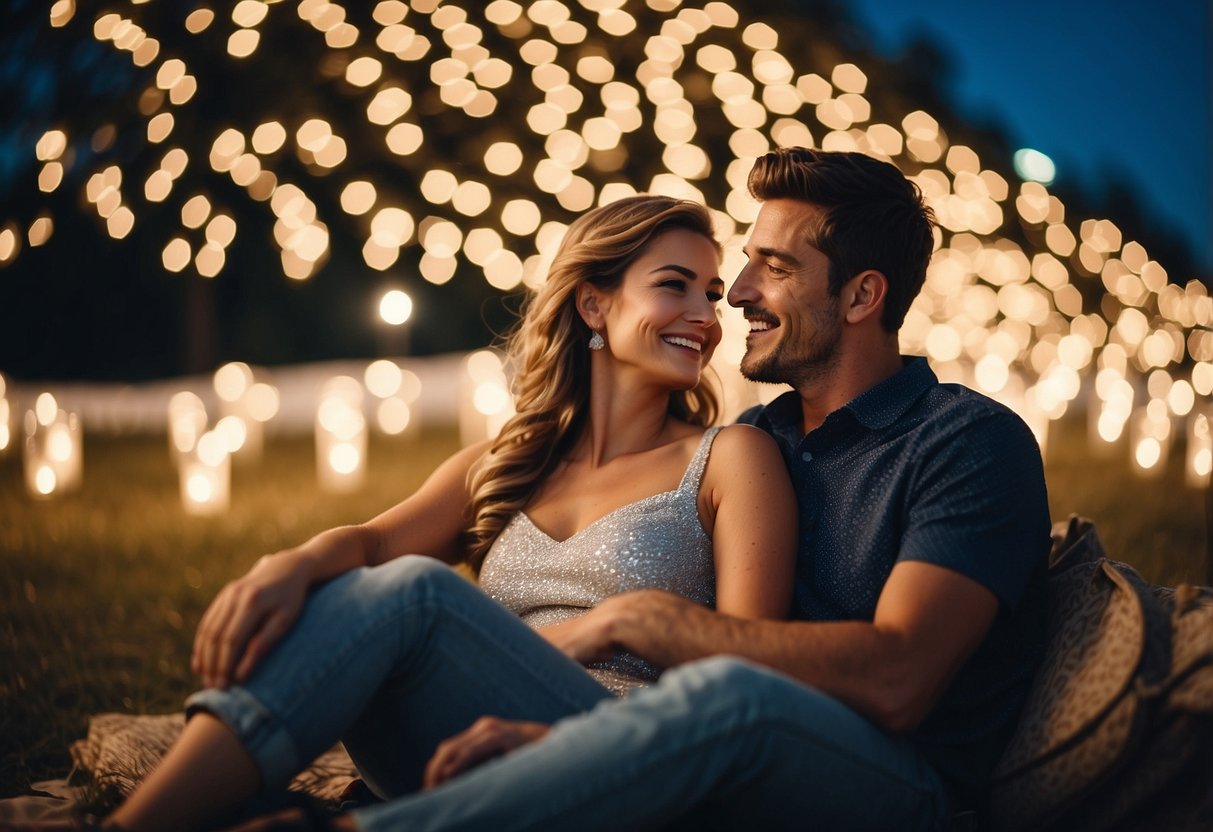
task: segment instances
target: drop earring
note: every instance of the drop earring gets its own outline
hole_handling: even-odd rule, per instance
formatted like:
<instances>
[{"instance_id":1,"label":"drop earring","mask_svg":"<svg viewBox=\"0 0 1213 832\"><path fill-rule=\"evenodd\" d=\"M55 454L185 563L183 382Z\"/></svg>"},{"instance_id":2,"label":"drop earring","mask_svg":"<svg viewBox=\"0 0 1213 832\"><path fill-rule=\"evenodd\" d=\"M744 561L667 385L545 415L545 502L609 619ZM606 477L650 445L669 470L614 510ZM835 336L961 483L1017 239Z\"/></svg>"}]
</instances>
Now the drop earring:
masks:
<instances>
[{"instance_id":1,"label":"drop earring","mask_svg":"<svg viewBox=\"0 0 1213 832\"><path fill-rule=\"evenodd\" d=\"M588 346L590 350L598 351L603 349L605 346L605 340L599 332L594 331L588 342Z\"/></svg>"}]
</instances>

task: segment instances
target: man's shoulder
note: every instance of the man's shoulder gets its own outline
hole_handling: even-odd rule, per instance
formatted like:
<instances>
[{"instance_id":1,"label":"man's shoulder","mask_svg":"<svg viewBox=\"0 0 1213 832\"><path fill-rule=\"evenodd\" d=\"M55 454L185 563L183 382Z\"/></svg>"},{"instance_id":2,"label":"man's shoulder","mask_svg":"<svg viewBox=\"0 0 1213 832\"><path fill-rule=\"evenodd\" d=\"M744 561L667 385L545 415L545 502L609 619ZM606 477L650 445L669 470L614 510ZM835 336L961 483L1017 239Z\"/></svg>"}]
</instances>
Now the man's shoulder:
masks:
<instances>
[{"instance_id":1,"label":"man's shoulder","mask_svg":"<svg viewBox=\"0 0 1213 832\"><path fill-rule=\"evenodd\" d=\"M949 383L940 383L933 386L922 396L909 413L914 422L931 424L938 427L956 430L978 428L1001 430L1010 429L1017 433L1031 432L1021 416L1005 404L961 384Z\"/></svg>"},{"instance_id":2,"label":"man's shoulder","mask_svg":"<svg viewBox=\"0 0 1213 832\"><path fill-rule=\"evenodd\" d=\"M1042 479L1043 465L1037 438L1025 420L1006 404L959 384L938 383L925 392L907 411L900 420L886 431L884 441L910 451L906 458L913 461L912 470L940 475L949 471L962 476L977 470L1004 472L1007 476L1020 471L1025 479Z\"/></svg>"}]
</instances>

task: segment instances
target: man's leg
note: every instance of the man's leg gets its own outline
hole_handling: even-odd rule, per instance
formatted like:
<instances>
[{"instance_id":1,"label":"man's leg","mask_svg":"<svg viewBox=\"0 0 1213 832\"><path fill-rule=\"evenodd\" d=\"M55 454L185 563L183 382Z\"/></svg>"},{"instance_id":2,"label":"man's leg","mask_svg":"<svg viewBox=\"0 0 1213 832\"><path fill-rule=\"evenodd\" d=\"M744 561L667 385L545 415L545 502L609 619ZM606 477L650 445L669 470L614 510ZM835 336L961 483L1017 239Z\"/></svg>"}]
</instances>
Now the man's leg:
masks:
<instances>
[{"instance_id":1,"label":"man's leg","mask_svg":"<svg viewBox=\"0 0 1213 832\"><path fill-rule=\"evenodd\" d=\"M887 736L839 702L781 676L733 658L716 658L674 669L654 688L638 691L626 700L600 703L591 712L562 720L545 740L486 764L433 791L356 812L359 827L367 832L392 829L513 831L535 829L638 830L659 828L695 809L707 829L933 829L947 818L947 802L938 776L908 742Z\"/></svg>"},{"instance_id":2,"label":"man's leg","mask_svg":"<svg viewBox=\"0 0 1213 832\"><path fill-rule=\"evenodd\" d=\"M228 728L251 760L261 786L275 789L349 731L354 735L351 746L373 788L388 796L418 788L424 765L438 742L466 728L484 714L548 722L588 709L611 694L579 667L454 571L429 558L405 557L373 569L354 570L320 587L310 596L296 624L245 684L197 693L186 703L189 713L206 712ZM172 801L140 799L161 814L172 809ZM213 795L215 804L231 805L227 793ZM172 785L160 778L158 788L167 793Z\"/></svg>"}]
</instances>

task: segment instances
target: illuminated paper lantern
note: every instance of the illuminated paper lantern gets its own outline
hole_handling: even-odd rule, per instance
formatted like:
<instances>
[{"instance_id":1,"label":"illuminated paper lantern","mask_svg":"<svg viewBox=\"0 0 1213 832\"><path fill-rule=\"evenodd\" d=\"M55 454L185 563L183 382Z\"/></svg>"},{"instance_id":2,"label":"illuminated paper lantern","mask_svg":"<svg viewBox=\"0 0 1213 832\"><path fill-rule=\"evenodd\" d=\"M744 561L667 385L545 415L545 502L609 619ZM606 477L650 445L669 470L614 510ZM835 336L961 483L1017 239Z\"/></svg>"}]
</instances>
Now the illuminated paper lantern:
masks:
<instances>
[{"instance_id":1,"label":"illuminated paper lantern","mask_svg":"<svg viewBox=\"0 0 1213 832\"><path fill-rule=\"evenodd\" d=\"M197 395L188 391L182 391L172 395L167 409L169 446L174 463L179 467L182 459L193 451L207 429L208 417L205 406Z\"/></svg>"},{"instance_id":2,"label":"illuminated paper lantern","mask_svg":"<svg viewBox=\"0 0 1213 832\"><path fill-rule=\"evenodd\" d=\"M0 457L5 456L9 451L13 445L12 428L12 410L9 402L6 398L0 397Z\"/></svg>"},{"instance_id":3,"label":"illuminated paper lantern","mask_svg":"<svg viewBox=\"0 0 1213 832\"><path fill-rule=\"evenodd\" d=\"M361 487L365 478L367 442L367 423L362 411L363 390L359 382L347 376L340 376L329 380L322 390L315 420L315 438L318 480L324 490L337 493L354 491Z\"/></svg>"},{"instance_id":4,"label":"illuminated paper lantern","mask_svg":"<svg viewBox=\"0 0 1213 832\"><path fill-rule=\"evenodd\" d=\"M1162 409L1148 406L1135 412L1131 420L1130 451L1134 470L1141 476L1148 478L1160 478L1165 471L1173 433L1173 426L1161 400L1154 400L1151 405L1157 402L1163 405Z\"/></svg>"},{"instance_id":5,"label":"illuminated paper lantern","mask_svg":"<svg viewBox=\"0 0 1213 832\"><path fill-rule=\"evenodd\" d=\"M7 381L4 375L0 372L0 457L5 456L14 445L12 420L13 416L13 409L7 397Z\"/></svg>"},{"instance_id":6,"label":"illuminated paper lantern","mask_svg":"<svg viewBox=\"0 0 1213 832\"><path fill-rule=\"evenodd\" d=\"M514 414L513 400L501 358L493 351L483 350L471 354L465 359L459 385L459 421L461 442L466 446L497 435L506 421Z\"/></svg>"},{"instance_id":7,"label":"illuminated paper lantern","mask_svg":"<svg viewBox=\"0 0 1213 832\"><path fill-rule=\"evenodd\" d=\"M365 388L376 398L373 403L374 425L382 434L389 436L414 435L419 431L420 423L417 410L414 406L421 393L421 382L416 374L399 366L393 361L383 359L372 362L364 372Z\"/></svg>"},{"instance_id":8,"label":"illuminated paper lantern","mask_svg":"<svg viewBox=\"0 0 1213 832\"><path fill-rule=\"evenodd\" d=\"M231 456L227 449L226 441L219 433L212 431L202 435L192 449L179 456L179 479L181 498L184 510L190 514L200 516L212 516L226 511L230 505L230 484Z\"/></svg>"},{"instance_id":9,"label":"illuminated paper lantern","mask_svg":"<svg viewBox=\"0 0 1213 832\"><path fill-rule=\"evenodd\" d=\"M1210 481L1210 472L1213 468L1213 421L1206 412L1193 412L1187 423L1185 462L1185 481L1192 488L1207 488Z\"/></svg>"},{"instance_id":10,"label":"illuminated paper lantern","mask_svg":"<svg viewBox=\"0 0 1213 832\"><path fill-rule=\"evenodd\" d=\"M264 426L277 414L279 407L279 394L275 387L257 378L257 371L242 362L233 362L222 366L214 374L213 385L219 399L220 421L224 426L222 433L228 444L229 451L240 461L255 461L261 458L264 441Z\"/></svg>"},{"instance_id":11,"label":"illuminated paper lantern","mask_svg":"<svg viewBox=\"0 0 1213 832\"><path fill-rule=\"evenodd\" d=\"M69 493L79 488L82 480L82 427L79 415L62 410L51 393L43 393L37 398L34 409L27 412L25 422L24 470L27 489L35 498L48 498L58 494Z\"/></svg>"}]
</instances>

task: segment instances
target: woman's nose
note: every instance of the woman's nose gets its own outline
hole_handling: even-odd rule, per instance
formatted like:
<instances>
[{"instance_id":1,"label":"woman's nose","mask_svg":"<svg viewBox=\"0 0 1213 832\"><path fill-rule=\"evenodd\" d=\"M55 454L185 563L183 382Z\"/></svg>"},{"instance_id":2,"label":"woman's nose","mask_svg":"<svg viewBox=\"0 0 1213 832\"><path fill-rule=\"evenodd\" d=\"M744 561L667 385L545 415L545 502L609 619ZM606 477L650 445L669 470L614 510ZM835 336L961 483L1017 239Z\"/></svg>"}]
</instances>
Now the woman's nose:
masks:
<instances>
[{"instance_id":1,"label":"woman's nose","mask_svg":"<svg viewBox=\"0 0 1213 832\"><path fill-rule=\"evenodd\" d=\"M692 300L685 314L686 320L703 325L710 324L716 320L716 311L715 304L705 296Z\"/></svg>"}]
</instances>

